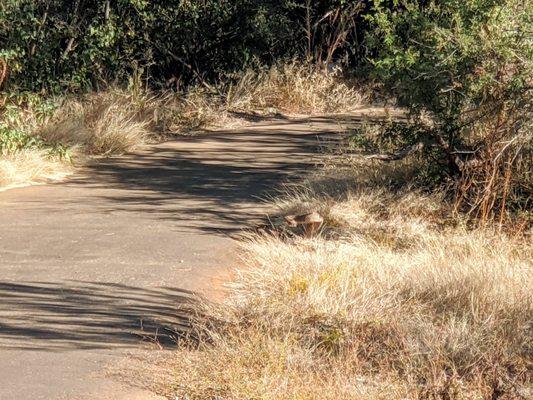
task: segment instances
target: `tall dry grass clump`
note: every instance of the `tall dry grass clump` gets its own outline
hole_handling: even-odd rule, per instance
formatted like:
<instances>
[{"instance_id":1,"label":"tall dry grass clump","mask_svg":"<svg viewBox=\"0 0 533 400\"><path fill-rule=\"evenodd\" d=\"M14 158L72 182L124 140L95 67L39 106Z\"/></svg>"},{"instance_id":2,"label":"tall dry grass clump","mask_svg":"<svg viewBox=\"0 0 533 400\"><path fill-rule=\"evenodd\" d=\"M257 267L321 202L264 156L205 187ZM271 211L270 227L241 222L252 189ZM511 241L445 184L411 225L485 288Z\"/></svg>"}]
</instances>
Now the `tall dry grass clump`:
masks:
<instances>
[{"instance_id":1,"label":"tall dry grass clump","mask_svg":"<svg viewBox=\"0 0 533 400\"><path fill-rule=\"evenodd\" d=\"M3 98L0 102L0 189L10 187L42 182L61 178L69 174L72 170L67 152L60 146L50 146L33 133L40 127L49 121L49 111L52 106L52 102L38 101L32 96L25 95L15 99Z\"/></svg>"},{"instance_id":2,"label":"tall dry grass clump","mask_svg":"<svg viewBox=\"0 0 533 400\"><path fill-rule=\"evenodd\" d=\"M204 128L217 128L239 125L239 117L233 111L267 113L275 112L292 113L322 113L348 111L360 105L364 98L358 91L350 87L338 77L325 74L316 67L295 62L273 66L269 69L256 72L249 71L239 75L233 84L221 84L210 92L204 88L192 88L185 94L168 92L154 93L135 85L127 90L114 88L73 99L64 99L52 118L38 130L38 134L48 142L77 148L83 152L92 155L107 155L127 152L137 148L148 141L179 134L184 134Z\"/></svg>"},{"instance_id":3,"label":"tall dry grass clump","mask_svg":"<svg viewBox=\"0 0 533 400\"><path fill-rule=\"evenodd\" d=\"M137 148L148 141L179 134L184 134L204 128L218 128L239 125L239 116L234 111L249 113L323 113L348 111L360 105L364 98L359 91L349 86L336 76L324 74L321 70L314 66L294 62L274 66L269 69L256 72L249 71L238 75L234 84L221 84L210 92L204 88L192 88L185 94L168 92L154 93L135 85L127 90L116 88L63 100L52 118L38 130L38 134L48 142L77 148L83 152L92 155L107 155L127 152Z\"/></svg>"},{"instance_id":4,"label":"tall dry grass clump","mask_svg":"<svg viewBox=\"0 0 533 400\"><path fill-rule=\"evenodd\" d=\"M71 166L67 163L56 157L51 156L46 151L35 149L25 149L12 154L6 154L0 157L0 188L7 187L38 183L50 180L55 180L63 178L72 172Z\"/></svg>"},{"instance_id":5,"label":"tall dry grass clump","mask_svg":"<svg viewBox=\"0 0 533 400\"><path fill-rule=\"evenodd\" d=\"M133 76L127 89L111 87L103 91L59 98L44 99L38 95L23 93L7 97L0 107L1 128L11 136L7 139L0 137L2 142L12 141L12 137L24 136L24 141L16 140L17 150L36 148L34 160L43 160L42 169L32 162L20 172L20 177L28 176L30 166L36 167L31 175L35 178L49 166L39 151L45 148L59 149L67 167L68 161L82 162L87 157L121 154L137 149L146 143L210 128L226 128L246 124L248 114L297 113L321 113L347 111L359 105L363 98L360 93L332 75L325 75L318 67L292 62L256 72L248 72L238 75L233 84L221 83L208 90L204 88L190 88L187 93L165 92L152 92L144 86L140 76ZM13 168L22 165L6 158L3 165L10 165L8 173L5 169L4 176L14 176ZM246 114L244 119L240 118L241 113ZM18 158L29 156L27 152ZM52 165L58 160L51 160Z\"/></svg>"},{"instance_id":6,"label":"tall dry grass clump","mask_svg":"<svg viewBox=\"0 0 533 400\"><path fill-rule=\"evenodd\" d=\"M87 95L80 99L68 99L63 102L50 122L43 127L37 134L47 142L76 148L84 153L92 155L99 155L118 154L133 150L144 144L151 136L150 128L154 121L155 99L151 99L148 94L137 95L134 93L116 89Z\"/></svg>"},{"instance_id":7,"label":"tall dry grass clump","mask_svg":"<svg viewBox=\"0 0 533 400\"><path fill-rule=\"evenodd\" d=\"M368 100L362 88L356 88L335 74L325 74L323 70L314 65L295 62L273 65L267 69L245 71L234 76L231 83L221 83L211 91L201 87L192 89L182 97L178 99L174 96L167 97L166 108L167 120L172 121L168 124L171 131L189 132L204 128L224 128L242 125L245 121L239 118L240 113L265 115L280 114L317 114L347 112L356 108Z\"/></svg>"},{"instance_id":8,"label":"tall dry grass clump","mask_svg":"<svg viewBox=\"0 0 533 400\"><path fill-rule=\"evenodd\" d=\"M459 221L451 223L441 218L449 211L439 195L403 190L375 189L379 173L367 174L367 183L356 178L359 173L322 174L311 179L279 202L282 213L315 209L320 205L326 224L320 236L310 239L280 235L251 237L243 243L243 260L247 266L230 286L230 296L223 310L213 312L218 322L206 329L209 339L201 344L199 350L190 349L179 352L180 368L175 371L176 382L171 391L191 398L264 399L517 399L531 396L532 338L531 316L533 312L532 275L533 246L522 238L511 238L488 229L469 230Z\"/></svg>"},{"instance_id":9,"label":"tall dry grass clump","mask_svg":"<svg viewBox=\"0 0 533 400\"><path fill-rule=\"evenodd\" d=\"M364 102L365 97L360 90L356 90L334 74L327 74L315 65L293 62L275 65L268 69L257 71L248 71L240 76L236 83L228 87L226 95L228 107L232 109L243 110L255 110L274 109L282 113L297 114L345 112L352 110Z\"/></svg>"},{"instance_id":10,"label":"tall dry grass clump","mask_svg":"<svg viewBox=\"0 0 533 400\"><path fill-rule=\"evenodd\" d=\"M135 149L147 141L153 133L154 117L159 102L147 93L111 89L107 91L86 95L79 98L56 98L44 99L36 95L24 94L10 98L0 108L0 186L6 186L28 184L60 178L69 174L73 170L71 161L81 161L87 156L118 154Z\"/></svg>"}]
</instances>

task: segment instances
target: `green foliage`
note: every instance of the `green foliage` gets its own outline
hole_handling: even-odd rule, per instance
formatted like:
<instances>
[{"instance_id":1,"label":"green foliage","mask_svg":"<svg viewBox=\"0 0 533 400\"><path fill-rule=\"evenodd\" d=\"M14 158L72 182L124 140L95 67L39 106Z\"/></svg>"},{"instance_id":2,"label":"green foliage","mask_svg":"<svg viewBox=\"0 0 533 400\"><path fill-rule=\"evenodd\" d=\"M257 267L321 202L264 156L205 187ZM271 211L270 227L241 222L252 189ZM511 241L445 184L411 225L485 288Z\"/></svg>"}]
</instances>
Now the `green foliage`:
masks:
<instances>
[{"instance_id":1,"label":"green foliage","mask_svg":"<svg viewBox=\"0 0 533 400\"><path fill-rule=\"evenodd\" d=\"M18 92L16 93L10 93L4 96L2 100L3 104L0 108L1 121L0 123L6 125L23 129L31 129L38 125L45 123L53 114L59 106L58 102L54 98L41 96L30 92Z\"/></svg>"},{"instance_id":2,"label":"green foliage","mask_svg":"<svg viewBox=\"0 0 533 400\"><path fill-rule=\"evenodd\" d=\"M56 157L63 159L70 160L70 154L68 150L65 146L58 144L49 144L39 137L28 133L18 129L12 128L2 124L0 124L0 155L5 156L26 149L41 149L46 151L52 157Z\"/></svg>"},{"instance_id":3,"label":"green foliage","mask_svg":"<svg viewBox=\"0 0 533 400\"><path fill-rule=\"evenodd\" d=\"M0 154L4 155L11 154L26 148L35 148L40 147L42 142L37 137L29 135L22 131L17 129L11 129L4 125L0 125Z\"/></svg>"},{"instance_id":4,"label":"green foliage","mask_svg":"<svg viewBox=\"0 0 533 400\"><path fill-rule=\"evenodd\" d=\"M353 18L347 21L346 10L362 9L362 1L331 0L316 2L301 0L204 0L200 1L180 0L118 0L112 1L90 0L2 0L0 4L0 59L7 60L11 71L9 82L12 89L58 91L97 88L107 83L126 80L136 70L141 70L151 86L172 85L179 88L194 82L206 83L227 77L231 73L260 65L269 65L280 59L306 55L308 41L307 21L313 24L312 46L319 59L328 50L336 55L349 47L342 37L354 31ZM336 33L334 21L341 20L340 16L344 16L345 30ZM335 46L327 40L336 41ZM330 19L337 14L337 20Z\"/></svg>"},{"instance_id":5,"label":"green foliage","mask_svg":"<svg viewBox=\"0 0 533 400\"><path fill-rule=\"evenodd\" d=\"M433 160L442 166L436 170L456 179L456 205L481 216L483 220L494 217L497 208L501 222L510 198L515 197L512 203L526 205L530 186L524 178L523 167L530 156L533 103L532 99L533 53L532 30L533 3L523 0L441 0L437 1L397 0L391 4L382 0L374 0L367 19L375 29L366 35L374 76L396 95L401 104L409 107L415 117L425 116L425 122L419 121L419 140L425 141L432 157L436 147L441 155Z\"/></svg>"},{"instance_id":6,"label":"green foliage","mask_svg":"<svg viewBox=\"0 0 533 400\"><path fill-rule=\"evenodd\" d=\"M3 47L2 52L9 55L8 59L11 70L11 82L25 89L58 91L63 88L75 90L98 86L103 83L126 77L137 64L145 68L151 68L151 77L167 79L175 75L186 80L201 77L204 73L213 75L227 68L239 66L247 61L253 53L269 45L249 25L260 22L248 17L255 3L245 0L235 1L204 1L200 2L123 0L111 1L83 0L5 0L0 5L0 41ZM262 24L271 24L270 19L264 19Z\"/></svg>"},{"instance_id":7,"label":"green foliage","mask_svg":"<svg viewBox=\"0 0 533 400\"><path fill-rule=\"evenodd\" d=\"M397 1L396 7L385 7L383 0L374 0L373 11L367 17L375 26L375 31L368 35L368 45L376 51L371 63L375 68L374 75L395 91L402 103L411 107L428 109L451 122L457 119L465 106L478 105L490 91L504 83L510 91L524 89L531 74L532 47L531 36L531 18L533 7L530 2L519 0L489 0ZM498 75L511 66L517 68L505 82Z\"/></svg>"}]
</instances>

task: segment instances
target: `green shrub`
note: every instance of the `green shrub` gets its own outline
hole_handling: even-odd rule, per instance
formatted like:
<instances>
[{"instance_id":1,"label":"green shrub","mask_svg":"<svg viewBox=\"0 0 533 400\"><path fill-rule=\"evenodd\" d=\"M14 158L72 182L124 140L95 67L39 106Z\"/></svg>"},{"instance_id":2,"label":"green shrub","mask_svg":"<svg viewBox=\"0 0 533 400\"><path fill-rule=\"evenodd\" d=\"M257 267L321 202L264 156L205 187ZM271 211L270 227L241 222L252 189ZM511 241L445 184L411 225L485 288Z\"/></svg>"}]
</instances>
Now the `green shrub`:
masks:
<instances>
[{"instance_id":1,"label":"green shrub","mask_svg":"<svg viewBox=\"0 0 533 400\"><path fill-rule=\"evenodd\" d=\"M0 154L5 155L10 154L25 148L35 147L39 147L41 145L41 141L37 137L31 136L19 130L14 129L10 129L4 126L0 125Z\"/></svg>"},{"instance_id":2,"label":"green shrub","mask_svg":"<svg viewBox=\"0 0 533 400\"><path fill-rule=\"evenodd\" d=\"M331 0L316 2L305 0L204 0L200 1L168 0L117 0L113 1L87 0L3 0L0 4L0 60L7 61L10 69L9 83L13 89L56 91L97 88L108 83L126 80L134 71L142 71L148 85L155 86L165 85L180 88L193 82L206 84L247 68L273 64L281 59L289 59L296 56L311 57L318 62L328 63L343 56L353 45L349 40L355 37L356 20L364 8L362 1Z\"/></svg>"},{"instance_id":3,"label":"green shrub","mask_svg":"<svg viewBox=\"0 0 533 400\"><path fill-rule=\"evenodd\" d=\"M455 0L425 1L407 0L394 2L394 6L381 0L374 0L367 18L375 29L367 35L374 75L396 95L401 105L407 105L418 120L417 135L412 135L410 144L419 142L423 144L442 175L453 179L457 209L463 209L485 221L496 217L503 221L509 210L527 209L532 186L527 179L527 164L531 157L532 96L532 71L533 49L531 38L533 3L520 0Z\"/></svg>"},{"instance_id":4,"label":"green shrub","mask_svg":"<svg viewBox=\"0 0 533 400\"><path fill-rule=\"evenodd\" d=\"M60 144L56 144L48 143L37 134L37 131L50 120L59 104L52 98L46 98L30 93L19 93L6 96L3 100L3 105L0 106L0 156L6 156L11 155L26 149L34 149L45 150L50 156L68 159L71 159L67 148Z\"/></svg>"}]
</instances>

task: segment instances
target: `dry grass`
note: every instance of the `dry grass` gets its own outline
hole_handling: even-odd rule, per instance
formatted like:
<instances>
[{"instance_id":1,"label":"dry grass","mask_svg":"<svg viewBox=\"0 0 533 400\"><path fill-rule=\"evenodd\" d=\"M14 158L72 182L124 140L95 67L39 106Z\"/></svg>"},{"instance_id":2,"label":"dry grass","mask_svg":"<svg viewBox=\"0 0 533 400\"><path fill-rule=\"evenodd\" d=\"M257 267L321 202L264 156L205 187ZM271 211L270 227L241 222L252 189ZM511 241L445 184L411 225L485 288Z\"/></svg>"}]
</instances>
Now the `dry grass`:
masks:
<instances>
[{"instance_id":1,"label":"dry grass","mask_svg":"<svg viewBox=\"0 0 533 400\"><path fill-rule=\"evenodd\" d=\"M239 118L238 113L258 115L297 114L317 114L347 112L356 108L368 100L362 90L355 89L338 77L325 74L315 66L294 62L276 65L261 71L247 71L236 76L233 83L220 85L215 93L208 93L202 88L193 89L185 96L177 101L171 96L166 100L167 118L172 121L169 125L171 131L192 131L203 128L226 128L242 125L246 122Z\"/></svg>"},{"instance_id":2,"label":"dry grass","mask_svg":"<svg viewBox=\"0 0 533 400\"><path fill-rule=\"evenodd\" d=\"M156 100L144 95L140 97L122 90L114 89L89 95L80 100L66 100L56 112L55 116L36 133L48 142L55 144L59 143L66 146L78 148L81 152L92 155L101 155L118 154L133 150L146 143L152 133L150 128L154 121L154 111Z\"/></svg>"},{"instance_id":3,"label":"dry grass","mask_svg":"<svg viewBox=\"0 0 533 400\"><path fill-rule=\"evenodd\" d=\"M72 160L82 163L87 156L117 154L132 150L143 144L149 137L149 125L152 121L143 107L151 104L145 99L123 91L111 90L86 96L79 100L64 98L49 102L30 96L20 100L21 104L7 104L0 111L8 135L11 130L19 132L26 138L36 137L35 140L27 140L27 146L4 149L0 158L0 186L31 184L61 177L73 170ZM51 103L57 103L51 108Z\"/></svg>"},{"instance_id":4,"label":"dry grass","mask_svg":"<svg viewBox=\"0 0 533 400\"><path fill-rule=\"evenodd\" d=\"M427 195L407 190L393 191L376 184L383 179L383 170L371 174L367 165L366 172L325 173L313 178L278 202L282 212L313 209L320 204L328 225L319 237L310 239L269 236L254 236L243 243L243 259L248 266L231 286L231 295L223 309L211 311L220 324L206 328L210 338L197 349L178 351L179 368L175 369L175 382L169 392L195 399L327 399L517 399L531 396L531 318L533 314L532 277L533 246L522 238L511 238L487 229L470 231L459 221L452 224L442 218L448 211L439 194Z\"/></svg>"},{"instance_id":5,"label":"dry grass","mask_svg":"<svg viewBox=\"0 0 533 400\"><path fill-rule=\"evenodd\" d=\"M236 83L228 88L226 96L228 107L232 109L249 111L254 110L266 110L273 109L273 111L291 114L307 114L345 112L355 109L367 100L361 92L351 87L334 75L326 75L315 66L293 62L274 66L267 70L257 72L249 71L239 77Z\"/></svg>"},{"instance_id":6,"label":"dry grass","mask_svg":"<svg viewBox=\"0 0 533 400\"><path fill-rule=\"evenodd\" d=\"M203 88L193 88L186 94L170 93L153 93L140 89L125 91L116 88L88 95L79 100L68 100L59 108L53 121L43 128L39 134L51 142L80 146L91 154L113 154L132 150L149 140L188 133L207 128L226 128L241 125L245 122L232 112L267 114L282 112L290 114L343 112L356 108L365 100L363 95L334 76L324 74L314 67L294 62L276 66L264 71L257 72L249 71L238 76L234 84L221 84L216 91L209 93Z\"/></svg>"},{"instance_id":7,"label":"dry grass","mask_svg":"<svg viewBox=\"0 0 533 400\"><path fill-rule=\"evenodd\" d=\"M331 75L325 75L314 67L296 63L290 63L273 67L261 72L247 72L239 76L234 84L221 85L217 92L207 93L204 89L196 88L183 95L169 92L156 94L141 89L123 90L115 88L87 95L79 99L65 99L52 117L36 131L48 142L80 147L84 153L103 155L121 153L134 150L148 141L207 128L231 127L243 123L231 112L260 113L322 113L348 111L360 105L364 98L360 93Z\"/></svg>"},{"instance_id":8,"label":"dry grass","mask_svg":"<svg viewBox=\"0 0 533 400\"><path fill-rule=\"evenodd\" d=\"M48 144L68 149L75 161L82 161L85 157L120 154L137 149L146 143L177 135L188 134L202 129L235 127L246 123L238 114L319 113L348 111L360 105L364 98L358 91L349 87L338 78L325 75L316 68L311 66L292 62L258 72L247 72L237 77L234 84L221 84L211 94L199 88L191 89L187 94L169 93L154 93L143 89L139 82L128 90L115 88L74 98L55 99L52 106L35 96L23 95L18 104L3 104L0 113L7 122L7 126L42 138ZM33 162L23 166L6 158L2 163L9 164L10 176L31 176L31 179L46 178L51 161L35 155ZM20 173L13 172L16 167L21 167ZM43 165L39 166L38 160L43 160ZM26 153L17 157L27 157Z\"/></svg>"},{"instance_id":9,"label":"dry grass","mask_svg":"<svg viewBox=\"0 0 533 400\"><path fill-rule=\"evenodd\" d=\"M49 180L55 180L60 179L71 173L72 169L71 165L60 160L54 157L50 157L46 152L41 150L27 149L16 153L0 157L0 188L30 184L40 183Z\"/></svg>"}]
</instances>

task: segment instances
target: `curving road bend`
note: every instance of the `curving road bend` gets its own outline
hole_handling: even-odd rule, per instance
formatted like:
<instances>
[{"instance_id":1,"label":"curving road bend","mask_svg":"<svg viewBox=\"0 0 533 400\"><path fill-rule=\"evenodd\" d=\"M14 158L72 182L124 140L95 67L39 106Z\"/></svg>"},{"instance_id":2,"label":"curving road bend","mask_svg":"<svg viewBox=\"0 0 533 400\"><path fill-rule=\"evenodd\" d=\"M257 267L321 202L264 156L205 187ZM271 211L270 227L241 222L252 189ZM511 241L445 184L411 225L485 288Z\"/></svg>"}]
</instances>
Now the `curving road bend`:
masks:
<instances>
[{"instance_id":1,"label":"curving road bend","mask_svg":"<svg viewBox=\"0 0 533 400\"><path fill-rule=\"evenodd\" d=\"M260 198L288 179L296 177L316 162L316 149L340 128L336 118L271 119L240 129L182 138L148 147L135 153L104 160L87 167L64 182L9 190L0 194L0 400L153 399L155 395L114 382L102 372L105 365L137 349L145 348L156 339L164 343L165 326L183 323L176 306L189 302L197 291L213 299L221 294L221 285L236 265L234 237L237 232L261 219L267 210Z\"/></svg>"}]
</instances>

